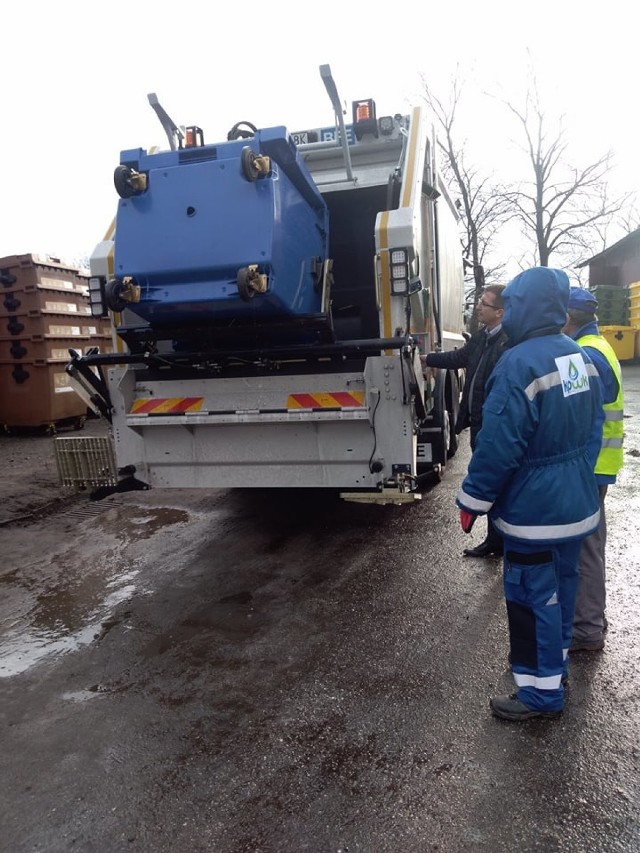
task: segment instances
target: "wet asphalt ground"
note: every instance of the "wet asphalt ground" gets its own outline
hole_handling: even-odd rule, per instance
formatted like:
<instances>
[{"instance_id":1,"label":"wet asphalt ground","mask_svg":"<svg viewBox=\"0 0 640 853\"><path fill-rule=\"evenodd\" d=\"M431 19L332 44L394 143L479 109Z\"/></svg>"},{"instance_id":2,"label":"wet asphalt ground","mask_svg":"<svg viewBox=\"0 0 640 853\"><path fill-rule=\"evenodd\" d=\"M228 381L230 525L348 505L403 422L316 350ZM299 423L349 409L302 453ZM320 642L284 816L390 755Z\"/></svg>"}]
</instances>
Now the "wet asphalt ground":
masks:
<instances>
[{"instance_id":1,"label":"wet asphalt ground","mask_svg":"<svg viewBox=\"0 0 640 853\"><path fill-rule=\"evenodd\" d=\"M483 538L483 521L469 538L460 531L453 501L470 453L465 438L443 481L413 507L372 507L342 503L330 494L275 491L155 492L121 494L96 504L81 496L45 516L0 527L0 815L0 851L165 851L367 853L428 851L630 853L640 850L640 544L640 365L626 365L623 371L626 395L625 469L608 496L608 633L604 652L572 656L567 706L561 718L514 724L490 716L488 697L511 690L500 561L461 559L462 548Z\"/></svg>"}]
</instances>

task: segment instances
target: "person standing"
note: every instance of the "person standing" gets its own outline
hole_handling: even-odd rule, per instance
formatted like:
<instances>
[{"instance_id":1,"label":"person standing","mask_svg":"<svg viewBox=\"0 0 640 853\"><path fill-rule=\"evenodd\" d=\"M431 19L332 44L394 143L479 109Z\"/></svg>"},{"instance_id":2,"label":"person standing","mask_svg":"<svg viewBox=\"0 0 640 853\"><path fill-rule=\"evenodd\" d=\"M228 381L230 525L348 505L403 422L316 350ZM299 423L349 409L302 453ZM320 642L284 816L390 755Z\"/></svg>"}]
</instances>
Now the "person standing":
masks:
<instances>
[{"instance_id":1,"label":"person standing","mask_svg":"<svg viewBox=\"0 0 640 853\"><path fill-rule=\"evenodd\" d=\"M599 522L599 495L593 470L599 449L603 417L601 393L596 370L584 351L561 331L566 321L570 286L567 274L560 270L539 266L522 272L509 283L503 294L504 312L503 327L511 342L488 380L482 427L456 500L463 529L469 533L477 516L489 512L504 542L503 579L509 629L511 666L517 692L491 698L490 707L495 716L514 721L557 716L562 710L578 578L578 558L582 539L596 530Z\"/></svg>"},{"instance_id":2,"label":"person standing","mask_svg":"<svg viewBox=\"0 0 640 853\"><path fill-rule=\"evenodd\" d=\"M579 560L579 579L573 627L573 638L568 652L595 652L604 649L606 590L606 532L605 499L609 485L615 484L618 473L623 465L623 390L620 364L613 348L599 332L596 314L598 303L594 296L586 289L572 286L568 306L568 319L563 331L586 351L597 369L602 389L604 416L601 447L595 466L596 481L598 485L600 502L600 522L596 531L583 540Z\"/></svg>"},{"instance_id":3,"label":"person standing","mask_svg":"<svg viewBox=\"0 0 640 853\"><path fill-rule=\"evenodd\" d=\"M423 367L439 368L455 370L465 369L466 373L455 430L457 435L468 427L470 431L470 445L473 452L478 432L482 425L482 408L484 403L486 382L507 344L507 337L502 328L503 307L502 296L505 285L488 285L484 289L475 309L481 327L461 348L445 352L431 352L421 357ZM487 517L487 533L484 540L477 547L464 548L463 555L469 557L486 557L503 554L502 540L491 520Z\"/></svg>"}]
</instances>

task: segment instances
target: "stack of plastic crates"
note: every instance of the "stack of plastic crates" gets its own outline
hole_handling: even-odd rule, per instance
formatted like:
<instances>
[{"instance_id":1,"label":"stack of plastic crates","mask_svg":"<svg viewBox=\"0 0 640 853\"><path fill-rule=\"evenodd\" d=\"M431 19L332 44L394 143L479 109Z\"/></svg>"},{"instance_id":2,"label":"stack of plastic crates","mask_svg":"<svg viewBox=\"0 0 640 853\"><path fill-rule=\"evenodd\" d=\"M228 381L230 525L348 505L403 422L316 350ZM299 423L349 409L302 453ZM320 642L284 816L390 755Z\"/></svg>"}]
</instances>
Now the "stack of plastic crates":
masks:
<instances>
[{"instance_id":1,"label":"stack of plastic crates","mask_svg":"<svg viewBox=\"0 0 640 853\"><path fill-rule=\"evenodd\" d=\"M635 339L634 358L640 358L640 280L630 284L628 289L629 299L629 325L635 329Z\"/></svg>"},{"instance_id":2,"label":"stack of plastic crates","mask_svg":"<svg viewBox=\"0 0 640 853\"><path fill-rule=\"evenodd\" d=\"M599 323L603 325L627 326L629 319L628 291L626 287L600 285L591 289L598 302L598 307L597 311Z\"/></svg>"},{"instance_id":3,"label":"stack of plastic crates","mask_svg":"<svg viewBox=\"0 0 640 853\"><path fill-rule=\"evenodd\" d=\"M51 257L27 254L0 258L0 424L9 429L13 427L45 427L55 431L56 426L66 422L81 426L87 413L86 405L69 384L69 378L64 369L68 361L70 348L83 351L96 345L103 351L111 351L111 338L107 321L91 317L88 296L88 272Z\"/></svg>"},{"instance_id":4,"label":"stack of plastic crates","mask_svg":"<svg viewBox=\"0 0 640 853\"><path fill-rule=\"evenodd\" d=\"M629 323L629 292L628 287L600 285L591 289L598 302L597 314L598 318L599 331L611 345L614 350L619 361L627 361L634 358L636 331Z\"/></svg>"}]
</instances>

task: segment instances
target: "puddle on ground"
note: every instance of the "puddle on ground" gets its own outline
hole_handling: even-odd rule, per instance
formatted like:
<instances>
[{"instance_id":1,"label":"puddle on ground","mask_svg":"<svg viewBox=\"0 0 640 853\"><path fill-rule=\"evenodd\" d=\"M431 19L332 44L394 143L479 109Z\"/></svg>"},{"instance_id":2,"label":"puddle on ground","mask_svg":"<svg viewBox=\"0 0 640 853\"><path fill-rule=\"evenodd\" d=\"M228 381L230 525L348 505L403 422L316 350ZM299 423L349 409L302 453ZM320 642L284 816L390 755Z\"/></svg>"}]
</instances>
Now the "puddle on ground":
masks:
<instances>
[{"instance_id":1,"label":"puddle on ground","mask_svg":"<svg viewBox=\"0 0 640 853\"><path fill-rule=\"evenodd\" d=\"M46 580L39 584L32 578L26 585L19 569L8 572L0 578L5 587L22 586L23 598L18 598L14 609L9 598L4 623L0 629L0 678L23 673L49 655L66 653L101 639L126 618L126 614L113 617L114 612L137 592L135 580L139 572L133 561L117 573L105 567L114 565L106 553L104 563L98 566L66 565L54 584L48 586ZM136 507L116 506L110 508L91 523L127 543L151 537L155 533L170 526L189 522L189 512L171 507Z\"/></svg>"},{"instance_id":2,"label":"puddle on ground","mask_svg":"<svg viewBox=\"0 0 640 853\"><path fill-rule=\"evenodd\" d=\"M30 611L23 615L18 615L5 629L0 639L0 678L13 676L26 671L50 655L57 655L76 650L104 637L111 629L126 620L128 613L113 618L113 613L118 606L131 599L137 588L134 582L139 570L129 567L121 573L105 577L94 574L75 580L69 576L63 577L55 588L38 595Z\"/></svg>"},{"instance_id":3,"label":"puddle on ground","mask_svg":"<svg viewBox=\"0 0 640 853\"><path fill-rule=\"evenodd\" d=\"M107 532L113 533L126 541L145 539L150 537L156 532L169 526L188 522L190 518L189 512L170 507L143 508L132 506L130 507L115 507L108 510L99 517L96 522Z\"/></svg>"},{"instance_id":4,"label":"puddle on ground","mask_svg":"<svg viewBox=\"0 0 640 853\"><path fill-rule=\"evenodd\" d=\"M2 648L0 652L0 678L13 676L25 672L48 655L57 654L75 650L90 643L99 635L101 629L100 622L89 625L73 634L60 636L27 630L3 639Z\"/></svg>"}]
</instances>

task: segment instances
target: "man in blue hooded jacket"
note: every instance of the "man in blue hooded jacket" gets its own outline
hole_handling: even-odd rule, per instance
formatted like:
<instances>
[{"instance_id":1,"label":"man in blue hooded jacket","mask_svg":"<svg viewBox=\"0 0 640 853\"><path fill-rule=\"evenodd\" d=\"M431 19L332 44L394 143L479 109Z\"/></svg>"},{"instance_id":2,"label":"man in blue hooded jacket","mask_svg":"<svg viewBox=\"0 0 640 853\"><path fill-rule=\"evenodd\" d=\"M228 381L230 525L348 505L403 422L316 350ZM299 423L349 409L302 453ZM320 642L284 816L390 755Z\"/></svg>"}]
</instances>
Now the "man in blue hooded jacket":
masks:
<instances>
[{"instance_id":1,"label":"man in blue hooded jacket","mask_svg":"<svg viewBox=\"0 0 640 853\"><path fill-rule=\"evenodd\" d=\"M562 710L578 578L578 558L582 540L597 528L599 520L599 495L593 470L600 446L603 415L601 394L596 369L582 349L561 331L566 320L570 286L564 271L538 266L516 276L503 292L504 309L503 327L511 343L489 378L481 432L457 498L463 530L469 532L477 515L489 513L504 542L503 576L510 638L512 672L518 692L492 698L490 704L495 716L516 721L543 716L556 717Z\"/></svg>"}]
</instances>

